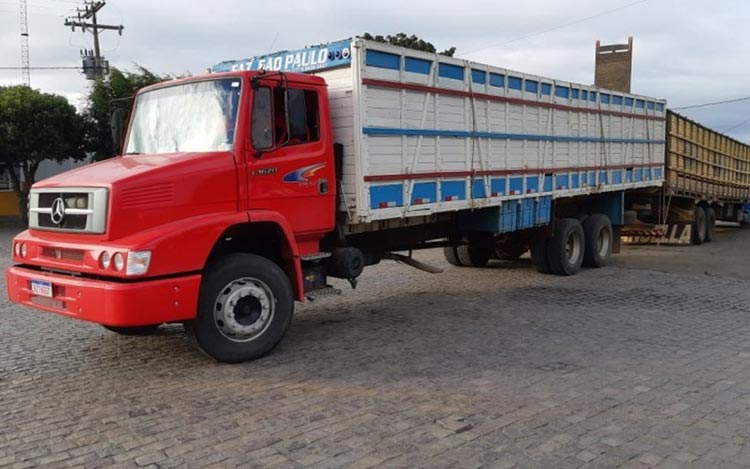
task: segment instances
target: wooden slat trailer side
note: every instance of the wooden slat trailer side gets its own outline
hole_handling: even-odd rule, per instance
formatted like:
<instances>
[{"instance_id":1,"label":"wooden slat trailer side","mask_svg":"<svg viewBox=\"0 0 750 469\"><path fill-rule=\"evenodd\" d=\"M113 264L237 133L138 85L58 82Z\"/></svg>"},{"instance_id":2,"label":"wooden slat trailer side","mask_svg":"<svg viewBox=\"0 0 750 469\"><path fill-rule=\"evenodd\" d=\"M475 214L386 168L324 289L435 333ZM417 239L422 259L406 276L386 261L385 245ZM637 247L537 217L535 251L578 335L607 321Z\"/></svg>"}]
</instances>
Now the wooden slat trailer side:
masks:
<instances>
[{"instance_id":1,"label":"wooden slat trailer side","mask_svg":"<svg viewBox=\"0 0 750 469\"><path fill-rule=\"evenodd\" d=\"M666 172L664 186L658 190L636 190L627 192L626 205L631 212L629 223L623 231L623 241L629 243L700 244L713 239L716 221L734 222L745 228L750 220L750 146L704 126L672 111L667 112Z\"/></svg>"}]
</instances>

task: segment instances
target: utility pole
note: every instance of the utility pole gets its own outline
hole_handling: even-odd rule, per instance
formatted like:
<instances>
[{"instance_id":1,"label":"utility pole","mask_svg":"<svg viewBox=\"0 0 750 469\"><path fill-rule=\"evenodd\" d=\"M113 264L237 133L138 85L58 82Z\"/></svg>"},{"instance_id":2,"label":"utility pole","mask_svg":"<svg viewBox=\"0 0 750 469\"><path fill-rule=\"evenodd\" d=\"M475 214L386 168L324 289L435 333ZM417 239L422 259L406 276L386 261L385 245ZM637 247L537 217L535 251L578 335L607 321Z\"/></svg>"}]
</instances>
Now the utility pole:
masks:
<instances>
[{"instance_id":1,"label":"utility pole","mask_svg":"<svg viewBox=\"0 0 750 469\"><path fill-rule=\"evenodd\" d=\"M121 35L124 28L124 25L102 25L97 22L97 13L106 5L106 1L90 1L85 4L85 9L77 8L77 17L70 17L65 19L65 25L71 27L74 32L76 27L80 27L83 32L91 32L94 40L94 49L81 50L81 55L84 73L87 79L92 80L103 77L109 70L109 62L100 54L99 35L102 30L116 30Z\"/></svg>"},{"instance_id":2,"label":"utility pole","mask_svg":"<svg viewBox=\"0 0 750 469\"><path fill-rule=\"evenodd\" d=\"M29 35L28 30L27 0L20 0L20 21L21 43L21 57L22 77L22 81L25 86L30 86L30 70L29 47L29 43L28 39Z\"/></svg>"}]
</instances>

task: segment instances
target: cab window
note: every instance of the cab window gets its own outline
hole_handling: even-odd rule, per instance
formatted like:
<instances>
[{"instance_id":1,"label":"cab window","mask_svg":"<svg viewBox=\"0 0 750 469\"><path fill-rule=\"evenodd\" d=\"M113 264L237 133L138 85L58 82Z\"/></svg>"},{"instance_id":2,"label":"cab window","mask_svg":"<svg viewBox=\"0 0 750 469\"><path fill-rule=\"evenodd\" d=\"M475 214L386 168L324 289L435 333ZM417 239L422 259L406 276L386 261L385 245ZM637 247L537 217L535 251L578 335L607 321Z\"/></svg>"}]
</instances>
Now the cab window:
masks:
<instances>
[{"instance_id":1,"label":"cab window","mask_svg":"<svg viewBox=\"0 0 750 469\"><path fill-rule=\"evenodd\" d=\"M285 112L285 89L277 86L274 90L274 104L273 108L274 114L275 142L277 146L287 144L291 145L302 144L319 140L319 109L316 91L292 88L288 88L288 116Z\"/></svg>"}]
</instances>

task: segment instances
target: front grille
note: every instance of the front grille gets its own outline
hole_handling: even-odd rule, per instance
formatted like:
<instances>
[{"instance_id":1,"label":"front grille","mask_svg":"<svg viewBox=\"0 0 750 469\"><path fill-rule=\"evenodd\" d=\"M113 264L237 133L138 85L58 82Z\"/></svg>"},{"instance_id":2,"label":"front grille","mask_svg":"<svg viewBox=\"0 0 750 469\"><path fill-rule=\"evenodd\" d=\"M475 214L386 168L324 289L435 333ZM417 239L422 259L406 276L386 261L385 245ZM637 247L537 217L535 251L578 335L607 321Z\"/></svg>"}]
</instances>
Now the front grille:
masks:
<instances>
[{"instance_id":1,"label":"front grille","mask_svg":"<svg viewBox=\"0 0 750 469\"><path fill-rule=\"evenodd\" d=\"M103 188L94 189L86 188L68 188L64 189L32 189L30 196L30 227L35 229L57 231L95 233L104 233L106 224L107 196L107 189Z\"/></svg>"},{"instance_id":2,"label":"front grille","mask_svg":"<svg viewBox=\"0 0 750 469\"><path fill-rule=\"evenodd\" d=\"M80 250L60 248L44 247L42 249L42 256L53 259L62 260L78 263L83 263L84 259L84 251Z\"/></svg>"}]
</instances>

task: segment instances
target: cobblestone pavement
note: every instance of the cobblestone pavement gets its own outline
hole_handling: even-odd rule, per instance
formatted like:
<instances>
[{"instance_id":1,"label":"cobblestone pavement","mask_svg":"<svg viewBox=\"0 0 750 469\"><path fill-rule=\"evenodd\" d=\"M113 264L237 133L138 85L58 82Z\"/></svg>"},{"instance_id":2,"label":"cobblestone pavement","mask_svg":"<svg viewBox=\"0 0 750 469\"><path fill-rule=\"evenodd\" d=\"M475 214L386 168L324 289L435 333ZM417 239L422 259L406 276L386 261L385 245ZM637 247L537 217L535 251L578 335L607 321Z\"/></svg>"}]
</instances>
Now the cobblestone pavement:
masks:
<instances>
[{"instance_id":1,"label":"cobblestone pavement","mask_svg":"<svg viewBox=\"0 0 750 469\"><path fill-rule=\"evenodd\" d=\"M430 275L388 261L367 271L358 290L300 307L286 341L267 359L240 365L219 365L192 349L178 325L156 336L133 338L118 336L96 326L10 305L4 298L0 310L0 467L134 466L297 467L545 467L740 467L750 465L750 291L747 285L750 233L723 228L714 244L690 248L628 248L612 266L567 278L538 275L526 260L484 269L464 269L447 266L439 252L422 252L421 258L447 268L443 275ZM0 229L3 265L12 228ZM689 273L682 273L683 255L691 258Z\"/></svg>"}]
</instances>

